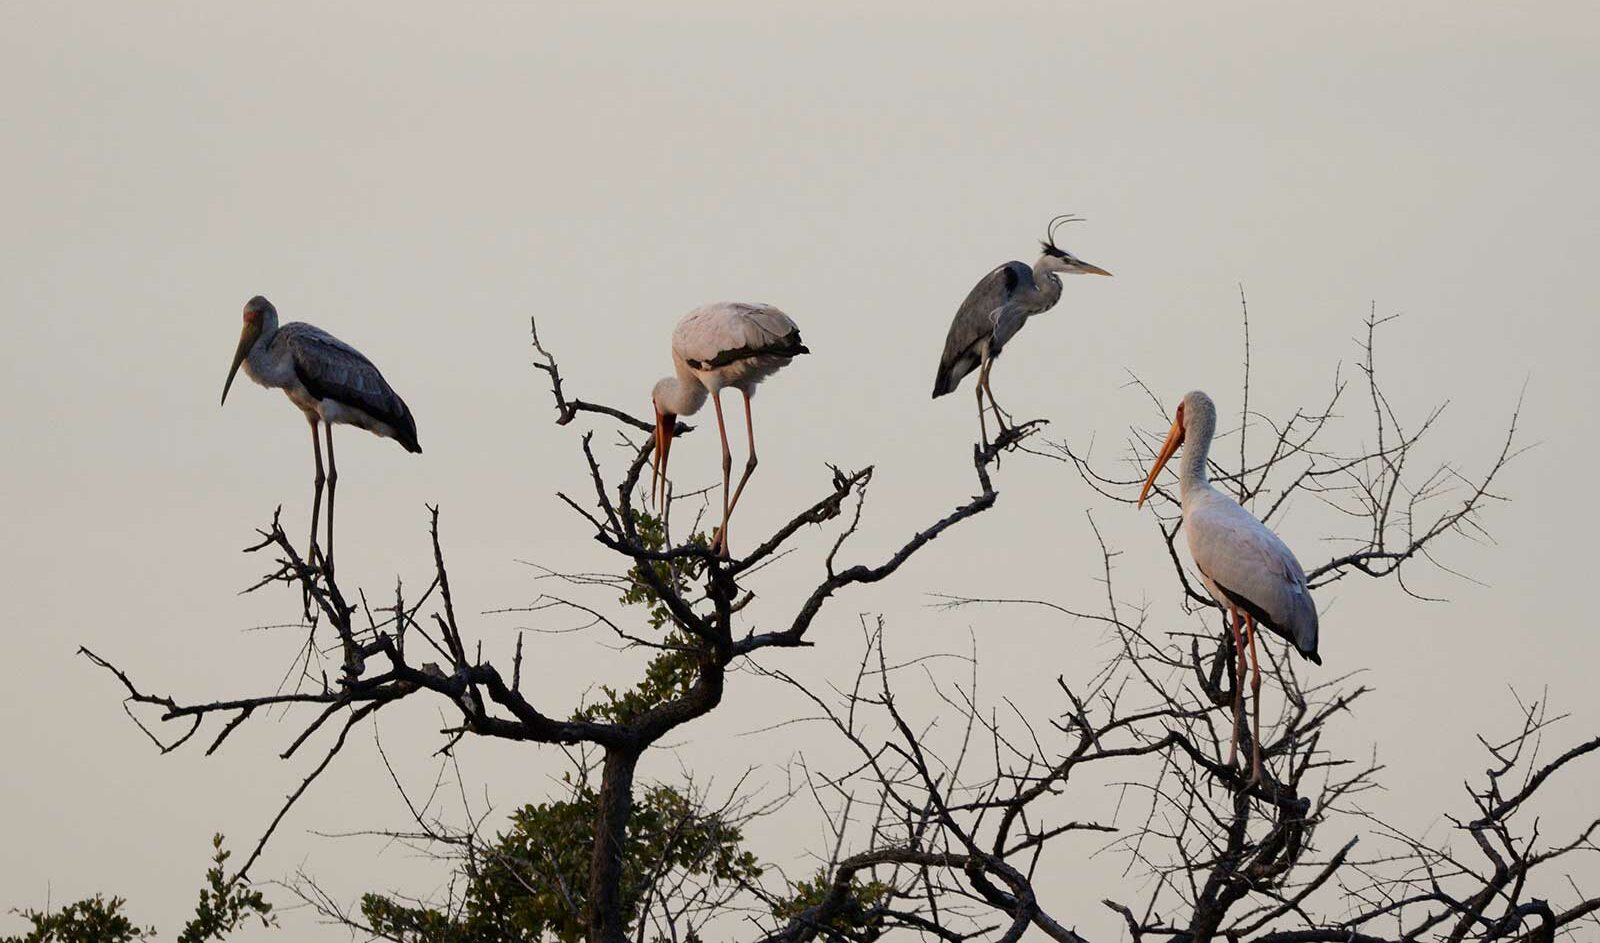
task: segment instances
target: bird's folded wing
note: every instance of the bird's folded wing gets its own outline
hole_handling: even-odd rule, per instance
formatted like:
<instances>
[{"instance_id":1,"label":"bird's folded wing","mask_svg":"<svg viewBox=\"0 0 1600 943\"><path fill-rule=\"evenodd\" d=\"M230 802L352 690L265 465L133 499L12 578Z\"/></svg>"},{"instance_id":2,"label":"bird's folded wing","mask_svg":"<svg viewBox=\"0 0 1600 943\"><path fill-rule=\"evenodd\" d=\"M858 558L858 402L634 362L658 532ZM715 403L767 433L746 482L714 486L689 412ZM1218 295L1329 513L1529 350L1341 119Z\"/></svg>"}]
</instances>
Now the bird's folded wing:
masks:
<instances>
[{"instance_id":1,"label":"bird's folded wing","mask_svg":"<svg viewBox=\"0 0 1600 943\"><path fill-rule=\"evenodd\" d=\"M1261 610L1280 628L1286 629L1300 624L1309 606L1314 620L1314 607L1306 590L1304 573L1294 555L1273 532L1232 501L1219 501L1214 505L1196 509L1188 520L1190 549L1196 564L1204 574L1226 591L1242 597Z\"/></svg>"},{"instance_id":2,"label":"bird's folded wing","mask_svg":"<svg viewBox=\"0 0 1600 943\"><path fill-rule=\"evenodd\" d=\"M284 325L273 342L289 344L296 375L307 390L319 399L329 399L357 408L398 430L415 430L409 409L384 378L376 366L356 349L312 325L296 324Z\"/></svg>"},{"instance_id":3,"label":"bird's folded wing","mask_svg":"<svg viewBox=\"0 0 1600 943\"><path fill-rule=\"evenodd\" d=\"M1015 294L1025 275L1031 279L1031 271L1020 262L1010 262L996 268L979 280L962 303L952 321L941 358L941 367L951 364L971 352L982 340L992 337L995 327L994 314Z\"/></svg>"},{"instance_id":4,"label":"bird's folded wing","mask_svg":"<svg viewBox=\"0 0 1600 943\"><path fill-rule=\"evenodd\" d=\"M771 356L792 357L809 352L802 342L798 325L782 311L769 305L734 303L726 306L726 317L717 322L723 329L719 331L697 331L698 325L689 325L690 330L682 332L679 345L687 362L695 369L716 369L754 356Z\"/></svg>"}]
</instances>

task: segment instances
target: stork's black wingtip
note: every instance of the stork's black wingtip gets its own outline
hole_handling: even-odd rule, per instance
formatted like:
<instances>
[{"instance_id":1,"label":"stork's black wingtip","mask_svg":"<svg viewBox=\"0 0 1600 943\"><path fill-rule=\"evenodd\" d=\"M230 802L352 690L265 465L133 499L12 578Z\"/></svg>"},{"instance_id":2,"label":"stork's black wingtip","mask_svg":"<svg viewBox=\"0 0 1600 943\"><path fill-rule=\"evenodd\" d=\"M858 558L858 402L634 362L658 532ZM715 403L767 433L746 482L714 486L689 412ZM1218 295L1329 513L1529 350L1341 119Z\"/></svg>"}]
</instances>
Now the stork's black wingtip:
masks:
<instances>
[{"instance_id":1,"label":"stork's black wingtip","mask_svg":"<svg viewBox=\"0 0 1600 943\"><path fill-rule=\"evenodd\" d=\"M1302 654L1315 665L1321 666L1322 660L1317 652L1313 651L1311 652L1303 652Z\"/></svg>"}]
</instances>

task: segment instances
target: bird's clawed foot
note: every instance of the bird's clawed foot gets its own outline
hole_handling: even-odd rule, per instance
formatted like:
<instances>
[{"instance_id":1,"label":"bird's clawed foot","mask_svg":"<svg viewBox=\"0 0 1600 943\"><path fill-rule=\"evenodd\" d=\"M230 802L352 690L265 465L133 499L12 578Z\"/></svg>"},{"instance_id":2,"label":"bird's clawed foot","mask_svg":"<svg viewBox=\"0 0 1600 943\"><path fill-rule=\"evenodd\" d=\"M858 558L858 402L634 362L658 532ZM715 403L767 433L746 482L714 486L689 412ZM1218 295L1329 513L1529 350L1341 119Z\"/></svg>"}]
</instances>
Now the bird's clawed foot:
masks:
<instances>
[{"instance_id":1,"label":"bird's clawed foot","mask_svg":"<svg viewBox=\"0 0 1600 943\"><path fill-rule=\"evenodd\" d=\"M709 548L712 553L720 556L725 559L730 559L730 550L724 536L724 529L720 527L714 533Z\"/></svg>"}]
</instances>

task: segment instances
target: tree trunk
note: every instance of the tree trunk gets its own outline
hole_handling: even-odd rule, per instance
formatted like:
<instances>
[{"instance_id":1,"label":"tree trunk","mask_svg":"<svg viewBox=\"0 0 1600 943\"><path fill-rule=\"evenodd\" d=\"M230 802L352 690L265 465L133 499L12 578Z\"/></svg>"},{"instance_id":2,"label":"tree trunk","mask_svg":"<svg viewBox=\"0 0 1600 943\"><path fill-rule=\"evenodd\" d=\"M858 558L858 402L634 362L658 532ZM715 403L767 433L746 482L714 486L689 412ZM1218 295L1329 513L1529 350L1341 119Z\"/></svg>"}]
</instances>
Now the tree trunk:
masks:
<instances>
[{"instance_id":1,"label":"tree trunk","mask_svg":"<svg viewBox=\"0 0 1600 943\"><path fill-rule=\"evenodd\" d=\"M602 784L598 800L588 894L588 940L592 943L627 943L627 926L623 906L621 885L625 840L633 803L632 783L639 752L630 748L613 747L607 750L603 767Z\"/></svg>"}]
</instances>

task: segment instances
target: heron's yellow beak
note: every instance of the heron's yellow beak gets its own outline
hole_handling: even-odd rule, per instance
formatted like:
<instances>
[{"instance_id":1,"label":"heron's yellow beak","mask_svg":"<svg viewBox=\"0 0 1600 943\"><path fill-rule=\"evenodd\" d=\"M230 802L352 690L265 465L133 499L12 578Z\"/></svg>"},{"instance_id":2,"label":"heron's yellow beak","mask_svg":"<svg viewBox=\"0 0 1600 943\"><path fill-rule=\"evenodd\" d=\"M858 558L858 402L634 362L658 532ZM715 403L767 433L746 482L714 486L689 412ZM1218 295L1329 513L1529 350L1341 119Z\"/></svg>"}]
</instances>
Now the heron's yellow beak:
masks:
<instances>
[{"instance_id":1,"label":"heron's yellow beak","mask_svg":"<svg viewBox=\"0 0 1600 943\"><path fill-rule=\"evenodd\" d=\"M1158 474L1183 442L1184 437L1183 408L1180 404L1169 432L1141 490L1136 507L1141 507L1149 492Z\"/></svg>"},{"instance_id":2,"label":"heron's yellow beak","mask_svg":"<svg viewBox=\"0 0 1600 943\"><path fill-rule=\"evenodd\" d=\"M1080 273L1107 276L1112 276L1110 272L1090 263L1077 260L1075 267Z\"/></svg>"},{"instance_id":3,"label":"heron's yellow beak","mask_svg":"<svg viewBox=\"0 0 1600 943\"><path fill-rule=\"evenodd\" d=\"M236 374L240 366L259 337L261 332L261 327L259 321L247 321L242 329L241 337L230 367L222 394L221 403L225 403L226 397Z\"/></svg>"},{"instance_id":4,"label":"heron's yellow beak","mask_svg":"<svg viewBox=\"0 0 1600 943\"><path fill-rule=\"evenodd\" d=\"M656 408L655 446L652 482L652 498L659 506L664 505L667 497L667 464L676 424L676 415L664 412Z\"/></svg>"}]
</instances>

